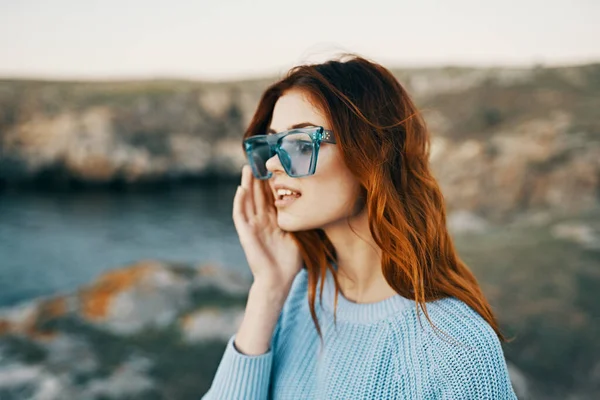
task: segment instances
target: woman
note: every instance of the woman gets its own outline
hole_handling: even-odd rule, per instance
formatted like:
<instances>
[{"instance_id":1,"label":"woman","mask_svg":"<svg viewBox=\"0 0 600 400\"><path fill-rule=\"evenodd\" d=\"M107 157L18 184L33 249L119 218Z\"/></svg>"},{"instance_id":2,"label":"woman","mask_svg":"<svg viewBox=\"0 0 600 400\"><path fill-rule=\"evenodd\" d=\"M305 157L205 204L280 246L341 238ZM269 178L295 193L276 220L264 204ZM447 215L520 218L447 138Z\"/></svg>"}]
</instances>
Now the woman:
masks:
<instances>
[{"instance_id":1,"label":"woman","mask_svg":"<svg viewBox=\"0 0 600 400\"><path fill-rule=\"evenodd\" d=\"M515 399L500 342L506 340L473 274L459 258L446 227L446 216L442 194L429 168L429 135L424 122L407 93L386 68L354 55L348 59L295 67L281 80L268 87L244 136L244 148L250 165L243 166L241 183L234 197L233 220L254 278L247 302L245 315L237 333L230 338L206 399Z\"/></svg>"}]
</instances>

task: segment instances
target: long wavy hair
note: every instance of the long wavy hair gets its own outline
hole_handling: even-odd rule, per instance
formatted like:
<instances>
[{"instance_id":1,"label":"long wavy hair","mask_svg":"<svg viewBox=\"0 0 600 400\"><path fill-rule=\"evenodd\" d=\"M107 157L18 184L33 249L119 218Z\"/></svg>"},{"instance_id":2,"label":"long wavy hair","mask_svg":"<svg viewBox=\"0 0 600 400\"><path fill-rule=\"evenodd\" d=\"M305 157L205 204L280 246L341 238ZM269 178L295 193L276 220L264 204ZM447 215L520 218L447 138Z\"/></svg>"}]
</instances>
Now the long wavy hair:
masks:
<instances>
[{"instance_id":1,"label":"long wavy hair","mask_svg":"<svg viewBox=\"0 0 600 400\"><path fill-rule=\"evenodd\" d=\"M362 198L368 213L369 229L376 243L382 250L382 271L388 284L399 294L416 302L417 311L421 307L431 325L435 328L427 312L426 302L452 296L466 303L486 320L503 342L508 341L499 330L498 323L474 275L459 257L447 229L445 205L442 193L429 167L430 137L425 122L405 89L387 69L360 56L347 54L342 58L318 64L296 66L289 71L285 77L269 86L261 97L256 111L244 135L244 139L268 130L276 100L289 90L299 90L320 108L330 123L345 164L360 184ZM336 261L335 249L322 229L292 232L299 246L308 275L308 295L311 315L319 335L323 341L315 309L316 287L320 277L322 291L327 269L331 270L335 283L335 309L339 290L337 274L331 263ZM274 197L264 181L262 188L267 196Z\"/></svg>"}]
</instances>

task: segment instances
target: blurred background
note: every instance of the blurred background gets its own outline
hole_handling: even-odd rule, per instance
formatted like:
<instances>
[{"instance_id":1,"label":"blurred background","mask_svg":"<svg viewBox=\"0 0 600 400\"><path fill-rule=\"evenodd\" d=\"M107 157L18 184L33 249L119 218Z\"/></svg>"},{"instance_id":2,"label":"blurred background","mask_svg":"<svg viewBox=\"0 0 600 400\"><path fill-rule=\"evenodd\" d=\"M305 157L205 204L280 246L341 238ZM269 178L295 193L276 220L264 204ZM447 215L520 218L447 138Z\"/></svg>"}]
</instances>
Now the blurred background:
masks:
<instances>
[{"instance_id":1,"label":"blurred background","mask_svg":"<svg viewBox=\"0 0 600 400\"><path fill-rule=\"evenodd\" d=\"M264 88L298 63L322 61L345 51L361 54L390 68L422 110L432 134L431 164L447 201L449 226L461 256L476 274L506 334L516 340L503 346L519 399L600 399L600 24L600 3L594 0L416 1L305 1L293 4L274 1L147 1L0 0L0 399L197 399L208 389L228 339L241 321L251 277L231 219L232 200L243 162L240 139Z\"/></svg>"}]
</instances>

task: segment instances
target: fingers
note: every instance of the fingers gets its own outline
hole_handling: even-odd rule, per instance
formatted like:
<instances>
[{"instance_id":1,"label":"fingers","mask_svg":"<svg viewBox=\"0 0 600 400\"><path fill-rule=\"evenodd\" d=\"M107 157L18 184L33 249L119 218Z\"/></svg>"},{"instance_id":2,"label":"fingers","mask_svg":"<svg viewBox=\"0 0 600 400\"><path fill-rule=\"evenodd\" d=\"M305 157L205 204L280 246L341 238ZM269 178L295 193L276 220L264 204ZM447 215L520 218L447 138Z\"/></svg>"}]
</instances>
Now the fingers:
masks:
<instances>
[{"instance_id":1,"label":"fingers","mask_svg":"<svg viewBox=\"0 0 600 400\"><path fill-rule=\"evenodd\" d=\"M273 202L273 196L268 194L272 193L263 189L263 182L253 176L249 165L245 165L242 169L242 174L241 185L237 188L234 200L232 216L233 214L234 223L238 232L244 234L248 232L248 228L256 223L276 226L277 214Z\"/></svg>"},{"instance_id":2,"label":"fingers","mask_svg":"<svg viewBox=\"0 0 600 400\"><path fill-rule=\"evenodd\" d=\"M246 195L243 204L244 213L247 218L256 214L256 210L254 202L253 193L253 185L252 181L254 178L252 174L250 166L246 164L242 169L242 176L241 185L244 190Z\"/></svg>"},{"instance_id":3,"label":"fingers","mask_svg":"<svg viewBox=\"0 0 600 400\"><path fill-rule=\"evenodd\" d=\"M254 203L256 208L256 212L261 214L267 212L266 207L266 201L262 182L258 179L253 179L253 185Z\"/></svg>"},{"instance_id":4,"label":"fingers","mask_svg":"<svg viewBox=\"0 0 600 400\"><path fill-rule=\"evenodd\" d=\"M238 185L234 198L233 210L232 215L236 229L240 229L247 221L247 217L245 213L244 206L245 197L247 196L245 189Z\"/></svg>"}]
</instances>

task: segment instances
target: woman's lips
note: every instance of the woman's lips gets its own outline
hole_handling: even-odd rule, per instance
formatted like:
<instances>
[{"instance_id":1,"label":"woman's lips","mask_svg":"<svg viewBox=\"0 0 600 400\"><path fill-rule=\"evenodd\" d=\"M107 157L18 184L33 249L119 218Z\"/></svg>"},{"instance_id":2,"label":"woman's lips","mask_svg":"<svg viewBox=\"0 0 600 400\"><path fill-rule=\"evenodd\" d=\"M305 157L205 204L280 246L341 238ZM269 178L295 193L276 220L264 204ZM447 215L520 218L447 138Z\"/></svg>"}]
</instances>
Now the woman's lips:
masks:
<instances>
[{"instance_id":1,"label":"woman's lips","mask_svg":"<svg viewBox=\"0 0 600 400\"><path fill-rule=\"evenodd\" d=\"M277 198L275 201L274 205L277 207L284 207L289 205L298 199L302 195L298 194L296 195L286 195L281 199Z\"/></svg>"}]
</instances>

